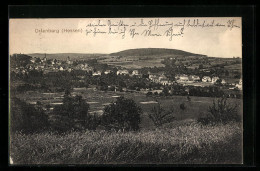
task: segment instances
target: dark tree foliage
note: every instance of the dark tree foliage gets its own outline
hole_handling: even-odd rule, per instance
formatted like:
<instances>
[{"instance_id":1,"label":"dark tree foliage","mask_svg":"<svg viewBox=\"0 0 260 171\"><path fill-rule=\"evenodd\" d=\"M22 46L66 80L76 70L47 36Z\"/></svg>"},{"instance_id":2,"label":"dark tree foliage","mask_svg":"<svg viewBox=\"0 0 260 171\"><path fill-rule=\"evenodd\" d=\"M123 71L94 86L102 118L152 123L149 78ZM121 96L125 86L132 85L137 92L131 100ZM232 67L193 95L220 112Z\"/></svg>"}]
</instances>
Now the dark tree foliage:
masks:
<instances>
[{"instance_id":1,"label":"dark tree foliage","mask_svg":"<svg viewBox=\"0 0 260 171\"><path fill-rule=\"evenodd\" d=\"M207 115L209 116L203 118L199 118L198 121L199 122L203 124L210 124L221 123L225 124L231 121L239 122L241 119L239 115L238 116L237 105L233 105L227 102L227 98L225 97L221 97L223 98L219 98L216 102L214 99L212 106L209 106L209 111L210 115Z\"/></svg>"},{"instance_id":2,"label":"dark tree foliage","mask_svg":"<svg viewBox=\"0 0 260 171\"><path fill-rule=\"evenodd\" d=\"M27 64L31 63L30 60L31 60L31 56L26 55L22 54L13 54L15 55L11 55L10 58L10 63L11 67L21 66L25 67Z\"/></svg>"},{"instance_id":3,"label":"dark tree foliage","mask_svg":"<svg viewBox=\"0 0 260 171\"><path fill-rule=\"evenodd\" d=\"M84 99L82 99L82 96L78 96L73 97L68 90L66 90L63 101L63 104L55 107L53 112L55 115L55 120L53 124L52 125L53 129L57 131L67 131L73 129L81 130L84 129L96 129L99 123L99 118L95 115L90 115L88 112L89 108L89 104L86 103Z\"/></svg>"},{"instance_id":4,"label":"dark tree foliage","mask_svg":"<svg viewBox=\"0 0 260 171\"><path fill-rule=\"evenodd\" d=\"M183 110L185 110L186 109L185 104L186 103L181 103L180 105L180 109Z\"/></svg>"},{"instance_id":5,"label":"dark tree foliage","mask_svg":"<svg viewBox=\"0 0 260 171\"><path fill-rule=\"evenodd\" d=\"M11 132L21 131L22 132L27 133L40 132L45 130L49 128L49 124L48 117L44 112L39 105L34 106L23 101L17 98L13 98L11 101L11 109L10 113L11 121Z\"/></svg>"},{"instance_id":6,"label":"dark tree foliage","mask_svg":"<svg viewBox=\"0 0 260 171\"><path fill-rule=\"evenodd\" d=\"M153 94L153 93L149 91L150 92L147 92L146 96L152 96Z\"/></svg>"},{"instance_id":7,"label":"dark tree foliage","mask_svg":"<svg viewBox=\"0 0 260 171\"><path fill-rule=\"evenodd\" d=\"M135 100L125 98L123 97L119 97L116 102L113 103L105 107L104 112L102 119L102 125L108 130L112 130L133 131L137 131L140 129L139 125L141 121L140 116L142 112L141 108L133 101Z\"/></svg>"}]
</instances>

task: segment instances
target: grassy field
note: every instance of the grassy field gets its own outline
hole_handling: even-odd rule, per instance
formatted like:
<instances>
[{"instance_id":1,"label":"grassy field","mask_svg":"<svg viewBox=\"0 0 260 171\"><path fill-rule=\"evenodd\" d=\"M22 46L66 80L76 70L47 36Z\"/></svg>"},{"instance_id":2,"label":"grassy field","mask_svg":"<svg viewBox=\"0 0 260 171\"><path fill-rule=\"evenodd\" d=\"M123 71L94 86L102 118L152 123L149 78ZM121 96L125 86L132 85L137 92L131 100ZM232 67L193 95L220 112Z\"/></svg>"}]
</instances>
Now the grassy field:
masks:
<instances>
[{"instance_id":1,"label":"grassy field","mask_svg":"<svg viewBox=\"0 0 260 171\"><path fill-rule=\"evenodd\" d=\"M56 134L52 132L37 133L31 134L16 133L11 136L10 153L14 164L117 164L156 164L160 163L169 164L238 164L242 163L242 123L238 123L232 122L225 125L220 124L212 126L207 126L199 124L196 119L205 115L208 113L208 109L214 99L209 97L191 97L191 102L184 96L158 97L147 97L145 93L137 92L132 93L118 92L103 92L89 88L85 90L74 90L71 94L78 94L83 96L90 105L90 112L102 111L103 107L111 102L115 101L118 96L123 95L134 100L143 110L139 132L109 132L99 129L95 131L72 131L65 134ZM172 115L176 118L173 122L166 124L159 128L155 128L154 124L148 116L153 106L157 105L156 99L160 103L163 108L167 110L173 109ZM43 104L56 103L62 102L63 92L59 93L54 93L29 92L21 94L16 94L16 96L28 102L34 102L39 101ZM237 104L239 113L242 117L242 101L239 99L228 99L228 103ZM185 111L179 108L183 102L186 108Z\"/></svg>"},{"instance_id":2,"label":"grassy field","mask_svg":"<svg viewBox=\"0 0 260 171\"><path fill-rule=\"evenodd\" d=\"M199 97L191 96L191 101L187 101L186 96L156 97L158 98L152 97L146 97L145 93L137 92L133 93L119 92L110 92L96 91L90 88L86 90L77 91L73 91L72 94L76 95L77 94L82 96L89 103L90 107L90 113L94 112L102 114L104 106L116 100L116 98L122 95L127 98L131 98L141 107L143 111L143 115L141 117L141 125L140 125L142 129L149 129L153 128L153 124L149 118L147 113L150 113L153 106L157 106L156 99L165 110L173 109L173 115L177 121L189 119L194 119L205 116L208 112L209 105L210 106L215 98L207 97ZM35 103L39 101L43 104L60 104L62 101L63 92L59 93L55 93L47 94L49 93L31 92L20 94L16 96L26 101L30 103ZM228 99L229 103L236 104L238 105L239 114L242 116L242 101L239 99ZM185 110L180 110L180 104L184 103L186 108Z\"/></svg>"},{"instance_id":3,"label":"grassy field","mask_svg":"<svg viewBox=\"0 0 260 171\"><path fill-rule=\"evenodd\" d=\"M125 133L121 132L92 131L78 132L71 132L63 135L59 135L48 133L42 133L27 135L19 133L14 134L11 140L11 156L15 164L116 164L150 164L154 163L189 164L219 164L230 163L228 164L242 163L242 155L241 151L242 147L241 141L242 135L241 124L235 123L231 123L226 125L208 126L202 126L195 122L183 124L177 126L168 126L162 129L136 132L129 132Z\"/></svg>"}]
</instances>

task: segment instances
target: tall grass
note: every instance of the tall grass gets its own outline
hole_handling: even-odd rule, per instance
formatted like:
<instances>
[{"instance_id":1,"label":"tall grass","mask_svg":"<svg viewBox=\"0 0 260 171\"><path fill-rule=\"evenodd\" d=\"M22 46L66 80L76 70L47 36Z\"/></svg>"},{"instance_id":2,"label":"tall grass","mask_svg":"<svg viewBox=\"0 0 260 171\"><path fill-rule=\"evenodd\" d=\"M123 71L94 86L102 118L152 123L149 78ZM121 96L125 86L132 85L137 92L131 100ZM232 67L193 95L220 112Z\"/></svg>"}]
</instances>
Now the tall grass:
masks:
<instances>
[{"instance_id":1,"label":"tall grass","mask_svg":"<svg viewBox=\"0 0 260 171\"><path fill-rule=\"evenodd\" d=\"M11 155L15 164L113 164L117 163L124 164L137 163L141 164L158 163L177 163L175 164L186 163L238 163L242 163L242 151L241 136L242 138L241 124L237 123L231 123L224 125L204 126L195 122L189 124L177 126L177 127L126 133L122 132L90 131L80 132L72 131L66 134L42 133L26 135L21 133L14 134L11 138Z\"/></svg>"}]
</instances>

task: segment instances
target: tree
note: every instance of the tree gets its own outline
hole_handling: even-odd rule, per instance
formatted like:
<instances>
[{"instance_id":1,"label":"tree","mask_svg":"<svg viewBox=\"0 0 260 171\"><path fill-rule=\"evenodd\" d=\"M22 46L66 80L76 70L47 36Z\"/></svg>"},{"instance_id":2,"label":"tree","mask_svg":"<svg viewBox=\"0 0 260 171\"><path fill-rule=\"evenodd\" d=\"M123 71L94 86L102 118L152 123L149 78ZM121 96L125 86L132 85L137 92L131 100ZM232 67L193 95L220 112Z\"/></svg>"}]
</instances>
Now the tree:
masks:
<instances>
[{"instance_id":1,"label":"tree","mask_svg":"<svg viewBox=\"0 0 260 171\"><path fill-rule=\"evenodd\" d=\"M169 111L167 111L162 108L160 103L158 102L157 106L154 106L151 111L152 112L148 114L149 117L153 122L156 127L159 127L166 123L168 123L172 121L175 117L171 114L173 114L173 109L172 109Z\"/></svg>"},{"instance_id":2,"label":"tree","mask_svg":"<svg viewBox=\"0 0 260 171\"><path fill-rule=\"evenodd\" d=\"M41 61L41 59L40 58L36 58L35 63L40 63Z\"/></svg>"},{"instance_id":3,"label":"tree","mask_svg":"<svg viewBox=\"0 0 260 171\"><path fill-rule=\"evenodd\" d=\"M165 96L168 96L169 94L169 89L166 87L164 87L162 91Z\"/></svg>"},{"instance_id":4,"label":"tree","mask_svg":"<svg viewBox=\"0 0 260 171\"><path fill-rule=\"evenodd\" d=\"M41 108L37 107L37 108L32 105L25 102L17 98L13 98L11 101L11 131L13 132L17 131L21 131L25 133L31 133L41 131L43 131L49 128L49 124L48 117L43 111Z\"/></svg>"},{"instance_id":5,"label":"tree","mask_svg":"<svg viewBox=\"0 0 260 171\"><path fill-rule=\"evenodd\" d=\"M207 117L203 118L199 118L198 121L199 122L203 124L208 124L223 123L227 123L231 121L240 121L240 118L237 112L237 105L233 105L227 102L227 98L223 96L223 97L219 99L216 102L214 99L212 106L209 106L209 114Z\"/></svg>"},{"instance_id":6,"label":"tree","mask_svg":"<svg viewBox=\"0 0 260 171\"><path fill-rule=\"evenodd\" d=\"M215 83L215 85L220 85L218 86L222 85L222 79L218 79Z\"/></svg>"},{"instance_id":7,"label":"tree","mask_svg":"<svg viewBox=\"0 0 260 171\"><path fill-rule=\"evenodd\" d=\"M184 111L186 108L184 103L181 103L180 105L180 109Z\"/></svg>"},{"instance_id":8,"label":"tree","mask_svg":"<svg viewBox=\"0 0 260 171\"><path fill-rule=\"evenodd\" d=\"M142 113L142 109L133 101L135 100L125 98L121 96L122 97L117 98L116 102L113 103L105 107L101 122L104 127L108 130L114 130L133 131L137 131L140 129L139 125L141 121L140 116Z\"/></svg>"},{"instance_id":9,"label":"tree","mask_svg":"<svg viewBox=\"0 0 260 171\"><path fill-rule=\"evenodd\" d=\"M63 101L63 104L55 107L53 112L56 116L56 120L53 125L55 130L62 131L66 131L72 129L94 129L98 126L99 122L95 115L94 117L88 113L89 108L89 104L81 97L83 96L78 96L78 95L74 97L70 94L69 90L66 90ZM94 123L95 127L93 125L93 121Z\"/></svg>"}]
</instances>

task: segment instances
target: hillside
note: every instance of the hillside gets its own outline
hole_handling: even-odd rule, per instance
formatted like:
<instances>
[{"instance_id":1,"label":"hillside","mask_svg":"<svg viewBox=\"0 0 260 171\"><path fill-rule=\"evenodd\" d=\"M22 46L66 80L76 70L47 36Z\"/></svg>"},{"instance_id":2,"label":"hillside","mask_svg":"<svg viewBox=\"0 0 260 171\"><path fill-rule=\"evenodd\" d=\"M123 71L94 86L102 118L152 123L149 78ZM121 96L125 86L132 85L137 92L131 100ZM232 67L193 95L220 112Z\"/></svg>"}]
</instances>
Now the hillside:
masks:
<instances>
[{"instance_id":1,"label":"hillside","mask_svg":"<svg viewBox=\"0 0 260 171\"><path fill-rule=\"evenodd\" d=\"M133 49L125 50L118 52L109 54L111 55L109 56L153 56L157 55L164 56L168 55L181 56L203 56L205 55L196 54L180 50L173 49L155 48L142 48L138 49Z\"/></svg>"},{"instance_id":2,"label":"hillside","mask_svg":"<svg viewBox=\"0 0 260 171\"><path fill-rule=\"evenodd\" d=\"M103 54L99 54L83 53L54 53L52 54L46 54L47 59L53 59L66 60L68 56L69 56L71 60L85 60L98 57L101 56L105 55ZM46 53L33 53L31 54L27 54L30 56L35 57L44 58L45 54Z\"/></svg>"}]
</instances>

